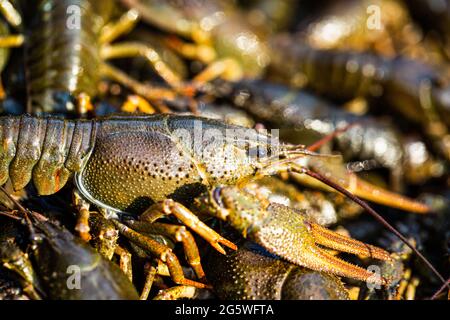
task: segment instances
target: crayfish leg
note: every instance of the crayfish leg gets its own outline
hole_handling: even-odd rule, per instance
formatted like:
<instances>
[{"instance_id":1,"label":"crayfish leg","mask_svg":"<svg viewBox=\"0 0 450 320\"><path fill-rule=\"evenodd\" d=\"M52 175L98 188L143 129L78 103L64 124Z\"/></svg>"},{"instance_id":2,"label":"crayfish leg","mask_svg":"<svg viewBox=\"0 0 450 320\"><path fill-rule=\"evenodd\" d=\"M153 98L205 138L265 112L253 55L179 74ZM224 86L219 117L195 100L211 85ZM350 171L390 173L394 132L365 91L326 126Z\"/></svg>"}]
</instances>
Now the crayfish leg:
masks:
<instances>
[{"instance_id":1,"label":"crayfish leg","mask_svg":"<svg viewBox=\"0 0 450 320\"><path fill-rule=\"evenodd\" d=\"M116 220L113 220L120 233L133 242L152 255L163 261L167 265L171 277L174 282L180 285L187 285L199 288L205 288L209 287L209 285L185 278L183 272L180 262L174 253L173 253L171 248L156 241L137 232Z\"/></svg>"},{"instance_id":2,"label":"crayfish leg","mask_svg":"<svg viewBox=\"0 0 450 320\"><path fill-rule=\"evenodd\" d=\"M109 23L102 28L101 33L98 41L102 44L106 44L110 43L122 35L126 34L134 28L137 24L139 20L139 15L137 11L133 9L131 9L126 12L117 20L113 22Z\"/></svg>"},{"instance_id":3,"label":"crayfish leg","mask_svg":"<svg viewBox=\"0 0 450 320\"><path fill-rule=\"evenodd\" d=\"M190 299L194 298L197 292L197 288L191 286L181 285L182 286L177 286L162 290L157 294L153 300L174 300L186 298L184 299Z\"/></svg>"},{"instance_id":4,"label":"crayfish leg","mask_svg":"<svg viewBox=\"0 0 450 320\"><path fill-rule=\"evenodd\" d=\"M105 60L133 57L141 57L147 60L156 72L175 90L182 91L183 89L181 78L170 66L166 64L158 52L148 45L140 42L124 42L113 44L110 43L120 36L127 33L133 29L140 19L138 11L131 9L126 12L116 21L107 25L103 28L99 39L102 45L100 53L101 57Z\"/></svg>"},{"instance_id":5,"label":"crayfish leg","mask_svg":"<svg viewBox=\"0 0 450 320\"><path fill-rule=\"evenodd\" d=\"M140 295L140 300L147 300L154 282L156 276L157 270L151 263L147 262L144 266L145 278L144 285Z\"/></svg>"},{"instance_id":6,"label":"crayfish leg","mask_svg":"<svg viewBox=\"0 0 450 320\"><path fill-rule=\"evenodd\" d=\"M363 180L359 178L354 174L349 174L349 181L354 182L349 184L347 190L351 192L357 196L367 200L373 201L373 202L409 211L420 213L426 213L430 210L427 206L421 203L410 199L393 192L388 191ZM307 147L307 150L311 151L315 151L332 139L337 135L346 131L359 123L355 122L349 124L341 129L337 129L333 132L325 136L321 139L313 144ZM397 178L398 172L393 172L393 178Z\"/></svg>"},{"instance_id":7,"label":"crayfish leg","mask_svg":"<svg viewBox=\"0 0 450 320\"><path fill-rule=\"evenodd\" d=\"M23 45L25 37L22 35L9 35L5 36L0 36L0 48L6 48L19 47ZM1 79L0 80L0 100L4 99L6 95Z\"/></svg>"},{"instance_id":8,"label":"crayfish leg","mask_svg":"<svg viewBox=\"0 0 450 320\"><path fill-rule=\"evenodd\" d=\"M87 242L91 240L89 221L90 213L89 209L91 205L81 197L78 191L73 191L73 202L78 211L77 222L75 228L76 231L78 232L81 239Z\"/></svg>"},{"instance_id":9,"label":"crayfish leg","mask_svg":"<svg viewBox=\"0 0 450 320\"><path fill-rule=\"evenodd\" d=\"M140 216L140 220L144 221L153 222L158 218L172 214L185 225L191 229L196 233L203 238L212 246L221 253L227 254L220 244L222 244L234 250L237 249L236 245L223 237L205 224L193 213L183 205L170 199L165 200L153 205L145 212Z\"/></svg>"},{"instance_id":10,"label":"crayfish leg","mask_svg":"<svg viewBox=\"0 0 450 320\"><path fill-rule=\"evenodd\" d=\"M10 1L0 1L0 12L7 21L13 26L17 28L18 27L22 24L22 19L21 15L13 5Z\"/></svg>"},{"instance_id":11,"label":"crayfish leg","mask_svg":"<svg viewBox=\"0 0 450 320\"><path fill-rule=\"evenodd\" d=\"M336 165L327 163L316 158L312 166L311 170L321 175L338 184L343 188L358 197L376 203L411 212L422 214L427 214L430 210L429 206L394 192L392 192L370 183L360 178L355 174L347 171L342 172L343 164ZM336 192L337 190L325 183L321 182L316 179L302 173L302 167L296 163L292 163L287 170L291 172L294 180L300 183L327 191Z\"/></svg>"},{"instance_id":12,"label":"crayfish leg","mask_svg":"<svg viewBox=\"0 0 450 320\"><path fill-rule=\"evenodd\" d=\"M165 42L170 48L174 50L185 58L192 60L198 60L206 64L210 63L216 59L216 53L210 45L201 43L191 43L185 42L175 36L168 36Z\"/></svg>"},{"instance_id":13,"label":"crayfish leg","mask_svg":"<svg viewBox=\"0 0 450 320\"><path fill-rule=\"evenodd\" d=\"M0 36L0 47L2 48L6 48L19 47L23 45L25 39L24 35L18 34L16 35L14 35Z\"/></svg>"},{"instance_id":14,"label":"crayfish leg","mask_svg":"<svg viewBox=\"0 0 450 320\"><path fill-rule=\"evenodd\" d=\"M206 277L202 266L198 247L194 238L191 233L187 230L185 226L174 225L165 223L149 223L142 221L130 220L127 224L135 230L139 232L161 234L167 236L175 242L182 243L187 262L192 268L201 282L206 281Z\"/></svg>"},{"instance_id":15,"label":"crayfish leg","mask_svg":"<svg viewBox=\"0 0 450 320\"><path fill-rule=\"evenodd\" d=\"M137 95L130 95L126 98L128 99L123 103L121 107L121 111L126 112L133 113L137 111L147 114L152 114L157 113L155 109L148 101L141 97Z\"/></svg>"},{"instance_id":16,"label":"crayfish leg","mask_svg":"<svg viewBox=\"0 0 450 320\"><path fill-rule=\"evenodd\" d=\"M132 268L131 253L129 252L125 249L119 246L117 246L114 253L118 255L119 257L119 266L120 268L131 282L132 282L133 279L132 274Z\"/></svg>"},{"instance_id":17,"label":"crayfish leg","mask_svg":"<svg viewBox=\"0 0 450 320\"><path fill-rule=\"evenodd\" d=\"M192 81L197 87L202 85L206 83L219 77L229 81L235 81L241 79L243 76L242 68L240 66L236 61L230 58L224 58L215 61L210 64L201 72L194 77Z\"/></svg>"},{"instance_id":18,"label":"crayfish leg","mask_svg":"<svg viewBox=\"0 0 450 320\"><path fill-rule=\"evenodd\" d=\"M103 77L109 78L128 88L146 99L153 101L158 101L166 99L169 100L176 98L176 92L172 89L149 85L150 84L143 84L131 77L126 74L120 70L107 63L102 63L100 67L100 72ZM168 107L160 103L158 104L154 103L161 113L168 113L171 111Z\"/></svg>"},{"instance_id":19,"label":"crayfish leg","mask_svg":"<svg viewBox=\"0 0 450 320\"><path fill-rule=\"evenodd\" d=\"M84 93L79 93L77 97L77 113L82 116L85 116L86 114L94 112L95 109L91 101L91 97L88 94Z\"/></svg>"},{"instance_id":20,"label":"crayfish leg","mask_svg":"<svg viewBox=\"0 0 450 320\"><path fill-rule=\"evenodd\" d=\"M376 186L370 183L356 177L355 175L356 186L352 189L347 189L355 195L366 200L372 201L376 203L381 204L400 209L407 211L423 214L429 213L430 208L426 205L417 201L415 201L404 196L389 191Z\"/></svg>"},{"instance_id":21,"label":"crayfish leg","mask_svg":"<svg viewBox=\"0 0 450 320\"><path fill-rule=\"evenodd\" d=\"M102 213L94 211L90 213L89 224L91 229L90 233L92 237L91 241L91 245L103 256L108 260L111 260L115 252L118 245L117 241L119 237L119 233L115 226L111 221L112 220L106 218L106 213Z\"/></svg>"},{"instance_id":22,"label":"crayfish leg","mask_svg":"<svg viewBox=\"0 0 450 320\"><path fill-rule=\"evenodd\" d=\"M145 58L155 70L170 86L176 90L180 89L182 85L181 77L164 62L158 52L149 46L145 44L137 42L123 42L118 44L108 45L101 48L101 57L105 60L115 59L119 58L140 57Z\"/></svg>"},{"instance_id":23,"label":"crayfish leg","mask_svg":"<svg viewBox=\"0 0 450 320\"><path fill-rule=\"evenodd\" d=\"M2 79L0 77L0 100L4 100L6 97L6 93L4 88Z\"/></svg>"}]
</instances>

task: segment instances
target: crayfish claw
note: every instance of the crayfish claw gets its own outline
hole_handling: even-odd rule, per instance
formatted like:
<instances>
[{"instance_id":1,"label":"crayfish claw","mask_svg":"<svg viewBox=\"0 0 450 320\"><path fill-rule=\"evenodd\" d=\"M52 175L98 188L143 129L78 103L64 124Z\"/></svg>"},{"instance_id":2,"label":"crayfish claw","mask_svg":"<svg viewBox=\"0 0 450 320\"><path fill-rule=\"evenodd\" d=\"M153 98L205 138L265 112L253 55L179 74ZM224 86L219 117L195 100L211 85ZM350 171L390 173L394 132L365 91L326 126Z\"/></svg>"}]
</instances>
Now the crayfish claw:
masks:
<instances>
[{"instance_id":1,"label":"crayfish claw","mask_svg":"<svg viewBox=\"0 0 450 320\"><path fill-rule=\"evenodd\" d=\"M421 214L426 214L430 212L431 208L425 204L393 192L387 190L374 185L357 177L355 180L356 184L356 188L353 190L349 190L357 196L370 201L381 204L407 211L416 213Z\"/></svg>"},{"instance_id":2,"label":"crayfish claw","mask_svg":"<svg viewBox=\"0 0 450 320\"><path fill-rule=\"evenodd\" d=\"M314 247L308 252L304 254L302 261L306 267L308 267L314 270L322 271L337 275L355 279L375 284L386 285L387 281L382 277L360 267L347 262L341 259L336 257L322 249L318 247Z\"/></svg>"},{"instance_id":3,"label":"crayfish claw","mask_svg":"<svg viewBox=\"0 0 450 320\"><path fill-rule=\"evenodd\" d=\"M390 260L391 258L388 252L380 248L362 242L340 234L314 223L310 223L311 229L311 233L314 238L316 243L332 249L353 254L358 255L365 257L373 258L386 261Z\"/></svg>"}]
</instances>

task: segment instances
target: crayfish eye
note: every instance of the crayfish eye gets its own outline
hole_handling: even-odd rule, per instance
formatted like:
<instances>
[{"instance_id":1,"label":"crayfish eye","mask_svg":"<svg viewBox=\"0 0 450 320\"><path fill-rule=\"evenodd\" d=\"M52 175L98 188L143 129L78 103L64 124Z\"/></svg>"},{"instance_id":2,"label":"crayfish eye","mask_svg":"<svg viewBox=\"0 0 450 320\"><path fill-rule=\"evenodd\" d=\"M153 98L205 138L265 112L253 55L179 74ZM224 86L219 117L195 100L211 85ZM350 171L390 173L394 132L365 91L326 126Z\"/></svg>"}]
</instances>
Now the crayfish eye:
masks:
<instances>
[{"instance_id":1,"label":"crayfish eye","mask_svg":"<svg viewBox=\"0 0 450 320\"><path fill-rule=\"evenodd\" d=\"M248 156L252 158L259 159L263 159L268 157L269 151L266 147L260 146L256 146L258 147L253 147L248 149Z\"/></svg>"},{"instance_id":2,"label":"crayfish eye","mask_svg":"<svg viewBox=\"0 0 450 320\"><path fill-rule=\"evenodd\" d=\"M222 200L222 196L221 194L222 188L220 187L216 187L213 191L212 195L214 200L219 207L223 208L224 206L224 204Z\"/></svg>"}]
</instances>

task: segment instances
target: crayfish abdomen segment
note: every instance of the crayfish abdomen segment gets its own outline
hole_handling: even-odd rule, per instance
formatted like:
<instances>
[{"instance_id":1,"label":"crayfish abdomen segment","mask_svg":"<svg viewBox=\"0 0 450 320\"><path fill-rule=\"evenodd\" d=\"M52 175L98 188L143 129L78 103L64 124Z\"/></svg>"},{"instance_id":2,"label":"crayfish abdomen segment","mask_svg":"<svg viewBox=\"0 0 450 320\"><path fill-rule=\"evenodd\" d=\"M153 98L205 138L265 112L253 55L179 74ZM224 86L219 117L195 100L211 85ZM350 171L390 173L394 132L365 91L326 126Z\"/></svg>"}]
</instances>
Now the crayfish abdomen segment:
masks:
<instances>
[{"instance_id":1,"label":"crayfish abdomen segment","mask_svg":"<svg viewBox=\"0 0 450 320\"><path fill-rule=\"evenodd\" d=\"M57 118L39 118L27 116L0 118L0 184L4 184L10 178L14 189L19 190L26 186L32 178L39 194L44 195L53 194L63 187L72 173L80 169L85 158L92 146L93 138L95 134L94 125L89 121L67 121Z\"/></svg>"},{"instance_id":2,"label":"crayfish abdomen segment","mask_svg":"<svg viewBox=\"0 0 450 320\"><path fill-rule=\"evenodd\" d=\"M0 120L0 160L0 184L2 185L8 181L9 175L9 166L11 162L14 158L16 153L16 146L18 138L19 130L20 118L14 117L7 117Z\"/></svg>"}]
</instances>

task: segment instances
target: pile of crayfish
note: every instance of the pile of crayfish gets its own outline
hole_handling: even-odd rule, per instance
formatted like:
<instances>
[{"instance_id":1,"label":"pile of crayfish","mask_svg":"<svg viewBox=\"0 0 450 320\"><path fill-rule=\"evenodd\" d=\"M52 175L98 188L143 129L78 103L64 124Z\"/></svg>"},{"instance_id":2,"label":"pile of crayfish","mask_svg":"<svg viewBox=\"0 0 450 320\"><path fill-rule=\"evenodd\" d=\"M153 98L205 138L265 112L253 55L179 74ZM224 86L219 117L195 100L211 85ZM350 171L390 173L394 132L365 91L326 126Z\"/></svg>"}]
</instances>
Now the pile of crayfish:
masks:
<instances>
[{"instance_id":1,"label":"pile of crayfish","mask_svg":"<svg viewBox=\"0 0 450 320\"><path fill-rule=\"evenodd\" d=\"M0 0L0 300L77 299L156 299L337 299L350 300L450 299L450 239L450 1L442 1L438 11L431 0L328 1L262 0L32 0Z\"/></svg>"}]
</instances>

